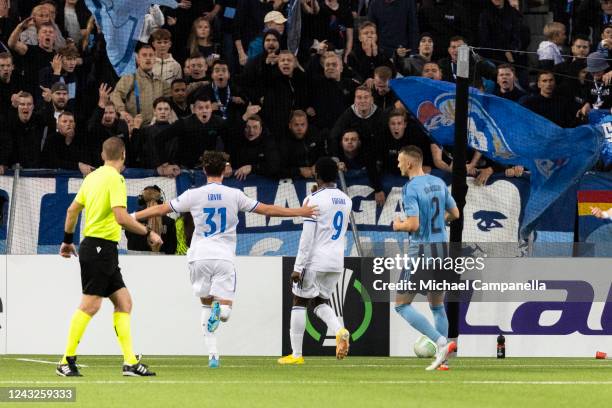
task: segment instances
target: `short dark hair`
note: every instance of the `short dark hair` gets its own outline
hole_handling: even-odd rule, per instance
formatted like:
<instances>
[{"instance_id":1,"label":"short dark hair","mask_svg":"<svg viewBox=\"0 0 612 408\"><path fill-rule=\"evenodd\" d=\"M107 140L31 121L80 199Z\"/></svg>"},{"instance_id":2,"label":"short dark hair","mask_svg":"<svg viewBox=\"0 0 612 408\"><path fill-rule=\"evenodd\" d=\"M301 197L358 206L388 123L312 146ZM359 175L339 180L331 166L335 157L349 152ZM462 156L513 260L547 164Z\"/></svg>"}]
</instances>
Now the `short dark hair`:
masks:
<instances>
[{"instance_id":1,"label":"short dark hair","mask_svg":"<svg viewBox=\"0 0 612 408\"><path fill-rule=\"evenodd\" d=\"M514 66L508 63L502 63L504 64L500 64L497 68L497 73L499 73L499 70L504 69L510 69L516 76L516 71Z\"/></svg>"},{"instance_id":2,"label":"short dark hair","mask_svg":"<svg viewBox=\"0 0 612 408\"><path fill-rule=\"evenodd\" d=\"M407 116L406 112L400 109L394 109L392 110L391 110L388 116L388 120L389 120L394 117L401 117L405 120L403 121L407 121Z\"/></svg>"},{"instance_id":3,"label":"short dark hair","mask_svg":"<svg viewBox=\"0 0 612 408\"><path fill-rule=\"evenodd\" d=\"M571 42L572 46L577 40L587 41L590 45L591 41L587 36L580 34L576 35L575 35Z\"/></svg>"},{"instance_id":4,"label":"short dark hair","mask_svg":"<svg viewBox=\"0 0 612 408\"><path fill-rule=\"evenodd\" d=\"M450 43L455 42L461 41L465 43L466 41L464 37L458 35L456 36L452 36L449 41L449 46L450 44Z\"/></svg>"},{"instance_id":5,"label":"short dark hair","mask_svg":"<svg viewBox=\"0 0 612 408\"><path fill-rule=\"evenodd\" d=\"M0 59L11 59L11 61L13 61L13 57L11 53L9 52L3 52L1 53L0 54Z\"/></svg>"},{"instance_id":6,"label":"short dark hair","mask_svg":"<svg viewBox=\"0 0 612 408\"><path fill-rule=\"evenodd\" d=\"M63 112L59 114L58 118L58 122L59 120L62 116L69 116L74 118L75 116L72 112L68 111L63 111Z\"/></svg>"},{"instance_id":7,"label":"short dark hair","mask_svg":"<svg viewBox=\"0 0 612 408\"><path fill-rule=\"evenodd\" d=\"M393 74L391 69L387 66L378 66L374 71L374 76L378 76L381 80L386 81L390 80Z\"/></svg>"},{"instance_id":8,"label":"short dark hair","mask_svg":"<svg viewBox=\"0 0 612 408\"><path fill-rule=\"evenodd\" d=\"M211 66L211 72L214 71L214 67L218 65L224 65L228 67L229 70L229 65L225 60L221 59L217 59L215 60L214 60Z\"/></svg>"},{"instance_id":9,"label":"short dark hair","mask_svg":"<svg viewBox=\"0 0 612 408\"><path fill-rule=\"evenodd\" d=\"M359 86L355 89L355 95L357 91L363 91L368 92L371 96L372 94L372 89L368 86L364 84L363 84Z\"/></svg>"},{"instance_id":10,"label":"short dark hair","mask_svg":"<svg viewBox=\"0 0 612 408\"><path fill-rule=\"evenodd\" d=\"M202 156L201 159L202 166L207 176L219 177L224 173L225 168L229 161L229 156L227 153L220 151L205 151Z\"/></svg>"},{"instance_id":11,"label":"short dark hair","mask_svg":"<svg viewBox=\"0 0 612 408\"><path fill-rule=\"evenodd\" d=\"M338 171L338 166L337 162L330 157L326 156L319 158L315 164L315 170L316 178L326 183L335 182L337 177Z\"/></svg>"},{"instance_id":12,"label":"short dark hair","mask_svg":"<svg viewBox=\"0 0 612 408\"><path fill-rule=\"evenodd\" d=\"M142 50L145 49L149 49L153 50L153 47L149 44L143 43L139 43L136 47L135 51L138 53Z\"/></svg>"},{"instance_id":13,"label":"short dark hair","mask_svg":"<svg viewBox=\"0 0 612 408\"><path fill-rule=\"evenodd\" d=\"M307 115L305 111L301 110L298 109L291 112L289 122L291 122L294 118L301 117L307 118Z\"/></svg>"},{"instance_id":14,"label":"short dark hair","mask_svg":"<svg viewBox=\"0 0 612 408\"><path fill-rule=\"evenodd\" d=\"M423 161L423 154L422 150L418 147L413 145L406 145L408 146L403 146L400 150L399 154L404 154L413 158L416 159L417 162L422 163Z\"/></svg>"},{"instance_id":15,"label":"short dark hair","mask_svg":"<svg viewBox=\"0 0 612 408\"><path fill-rule=\"evenodd\" d=\"M538 72L537 76L537 80L539 80L542 75L552 75L554 79L555 77L555 73L549 70L543 70L539 72Z\"/></svg>"},{"instance_id":16,"label":"short dark hair","mask_svg":"<svg viewBox=\"0 0 612 408\"><path fill-rule=\"evenodd\" d=\"M170 31L166 29L161 28L152 32L150 36L150 41L151 43L158 40L171 40L172 36Z\"/></svg>"},{"instance_id":17,"label":"short dark hair","mask_svg":"<svg viewBox=\"0 0 612 408\"><path fill-rule=\"evenodd\" d=\"M155 109L159 103L168 103L166 104L170 105L170 100L166 97L159 97L155 99L153 103L153 108Z\"/></svg>"},{"instance_id":18,"label":"short dark hair","mask_svg":"<svg viewBox=\"0 0 612 408\"><path fill-rule=\"evenodd\" d=\"M255 114L253 114L247 118L246 122L251 121L255 121L259 122L262 127L263 127L263 120L259 115Z\"/></svg>"},{"instance_id":19,"label":"short dark hair","mask_svg":"<svg viewBox=\"0 0 612 408\"><path fill-rule=\"evenodd\" d=\"M193 103L195 104L198 102L212 102L212 100L211 95L207 92L198 92L196 97Z\"/></svg>"},{"instance_id":20,"label":"short dark hair","mask_svg":"<svg viewBox=\"0 0 612 408\"><path fill-rule=\"evenodd\" d=\"M197 53L193 53L187 58L190 59L206 59L204 55L198 52Z\"/></svg>"},{"instance_id":21,"label":"short dark hair","mask_svg":"<svg viewBox=\"0 0 612 408\"><path fill-rule=\"evenodd\" d=\"M187 85L186 84L188 83L182 78L176 78L178 79L174 79L171 83L171 87L173 87L175 84L180 83Z\"/></svg>"}]
</instances>

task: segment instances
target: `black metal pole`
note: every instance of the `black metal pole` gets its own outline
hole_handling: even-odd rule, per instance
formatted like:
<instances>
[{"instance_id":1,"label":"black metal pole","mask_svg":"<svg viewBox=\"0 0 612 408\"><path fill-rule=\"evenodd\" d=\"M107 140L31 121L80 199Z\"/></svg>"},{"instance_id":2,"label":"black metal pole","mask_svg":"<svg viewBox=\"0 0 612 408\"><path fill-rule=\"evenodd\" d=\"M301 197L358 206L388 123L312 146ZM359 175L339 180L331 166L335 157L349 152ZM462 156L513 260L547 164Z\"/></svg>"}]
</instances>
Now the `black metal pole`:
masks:
<instances>
[{"instance_id":1,"label":"black metal pole","mask_svg":"<svg viewBox=\"0 0 612 408\"><path fill-rule=\"evenodd\" d=\"M452 222L450 226L450 253L451 257L461 256L461 247L463 227L463 212L466 200L467 189L466 178L466 160L468 116L469 76L469 51L468 46L460 47L456 83L455 120L452 179L452 195L455 200L460 213L460 218ZM447 304L447 312L449 324L449 338L457 338L459 334L459 322L460 302L450 300Z\"/></svg>"}]
</instances>

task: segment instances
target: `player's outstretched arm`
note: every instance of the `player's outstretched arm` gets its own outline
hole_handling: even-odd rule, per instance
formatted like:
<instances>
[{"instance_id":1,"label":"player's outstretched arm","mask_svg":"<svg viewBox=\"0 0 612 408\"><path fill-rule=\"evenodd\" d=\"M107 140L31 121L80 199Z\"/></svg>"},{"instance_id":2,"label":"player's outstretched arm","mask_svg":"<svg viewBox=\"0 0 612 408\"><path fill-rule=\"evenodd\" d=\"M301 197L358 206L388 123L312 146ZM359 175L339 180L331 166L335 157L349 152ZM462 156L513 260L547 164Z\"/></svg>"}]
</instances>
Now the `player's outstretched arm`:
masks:
<instances>
[{"instance_id":1,"label":"player's outstretched arm","mask_svg":"<svg viewBox=\"0 0 612 408\"><path fill-rule=\"evenodd\" d=\"M134 218L128 214L125 207L113 207L112 209L116 222L120 225L126 230L134 233L140 235L147 236L149 243L157 245L163 244L163 242L158 234L151 230L146 226L140 223Z\"/></svg>"},{"instance_id":2,"label":"player's outstretched arm","mask_svg":"<svg viewBox=\"0 0 612 408\"><path fill-rule=\"evenodd\" d=\"M171 207L168 203L159 204L154 206L149 207L143 210L137 212L133 215L136 220L145 220L152 217L165 215L173 211Z\"/></svg>"},{"instance_id":3,"label":"player's outstretched arm","mask_svg":"<svg viewBox=\"0 0 612 408\"><path fill-rule=\"evenodd\" d=\"M257 206L253 211L255 213L272 217L312 217L317 215L318 206L308 206L308 202L305 202L302 207L298 208L287 208L271 205L260 203Z\"/></svg>"},{"instance_id":4,"label":"player's outstretched arm","mask_svg":"<svg viewBox=\"0 0 612 408\"><path fill-rule=\"evenodd\" d=\"M76 201L73 201L67 210L65 223L64 230L64 238L60 248L60 254L62 257L69 258L73 255L77 256L75 245L73 243L73 236L77 220L80 213L83 210L84 206Z\"/></svg>"}]
</instances>

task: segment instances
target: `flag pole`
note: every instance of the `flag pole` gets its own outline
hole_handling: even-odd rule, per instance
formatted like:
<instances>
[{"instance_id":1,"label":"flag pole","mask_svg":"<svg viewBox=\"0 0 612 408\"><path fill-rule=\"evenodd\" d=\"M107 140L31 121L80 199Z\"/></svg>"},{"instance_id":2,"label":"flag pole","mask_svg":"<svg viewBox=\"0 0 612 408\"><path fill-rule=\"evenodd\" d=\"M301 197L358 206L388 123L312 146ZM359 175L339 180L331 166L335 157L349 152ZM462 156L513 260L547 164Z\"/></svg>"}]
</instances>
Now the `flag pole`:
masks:
<instances>
[{"instance_id":1,"label":"flag pole","mask_svg":"<svg viewBox=\"0 0 612 408\"><path fill-rule=\"evenodd\" d=\"M460 213L460 218L452 222L450 227L451 257L461 256L461 245L464 219L463 212L466 200L467 189L466 178L466 161L468 117L469 75L469 57L470 49L466 44L459 47L458 54L456 85L455 121L452 178L452 195L455 200ZM459 334L460 303L456 300L447 302L447 308L449 324L449 338L457 338Z\"/></svg>"}]
</instances>

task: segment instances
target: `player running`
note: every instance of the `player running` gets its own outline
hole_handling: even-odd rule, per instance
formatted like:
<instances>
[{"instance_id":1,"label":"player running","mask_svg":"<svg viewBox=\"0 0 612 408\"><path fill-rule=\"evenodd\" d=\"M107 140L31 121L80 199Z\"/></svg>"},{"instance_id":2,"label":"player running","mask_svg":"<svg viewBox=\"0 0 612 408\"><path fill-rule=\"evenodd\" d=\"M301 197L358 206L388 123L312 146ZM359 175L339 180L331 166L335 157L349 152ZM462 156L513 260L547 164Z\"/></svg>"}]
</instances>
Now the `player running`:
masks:
<instances>
[{"instance_id":1,"label":"player running","mask_svg":"<svg viewBox=\"0 0 612 408\"><path fill-rule=\"evenodd\" d=\"M125 181L120 172L123 167L126 153L123 141L115 136L104 141L102 155L104 165L91 173L85 178L74 200L67 211L64 238L60 248L60 256L67 258L77 254L73 239L74 231L80 212L85 209L84 238L79 247L79 261L81 269L82 295L81 303L71 320L65 353L56 369L56 373L61 376L81 376L76 363L76 351L80 340L89 322L99 309L103 298L109 297L115 308L113 318L115 331L124 356L123 376L154 376L147 366L140 363L140 357L135 355L132 348L130 321L132 302L130 294L125 286L118 263L118 253L117 244L121 236L121 227L136 234L146 236L151 244L161 245L162 240L155 232L130 217L126 210L127 202L127 194Z\"/></svg>"},{"instance_id":2,"label":"player running","mask_svg":"<svg viewBox=\"0 0 612 408\"><path fill-rule=\"evenodd\" d=\"M405 231L410 233L409 256L414 257L419 256L419 246L423 244L442 243L448 242L445 226L446 221L451 221L459 217L459 211L444 182L439 178L424 173L422 167L423 155L421 150L415 146L405 146L400 151L398 158L398 166L402 175L411 178L403 187L403 208L407 218L403 220L397 219L393 222L393 231ZM444 292L428 292L428 298L434 321L433 327L427 318L414 308L411 303L416 293L408 292L397 292L395 311L401 316L413 327L436 343L438 350L434 361L425 370L448 369L446 362L448 355L456 350L455 342L448 342L448 321L444 306ZM411 271L403 271L402 275L409 279Z\"/></svg>"},{"instance_id":3,"label":"player running","mask_svg":"<svg viewBox=\"0 0 612 408\"><path fill-rule=\"evenodd\" d=\"M204 170L208 183L201 187L188 190L168 203L150 207L134 214L135 218L140 220L173 212L181 213L190 211L194 220L195 230L187 255L189 272L194 294L201 299L202 307L201 322L209 355L209 368L219 367L219 356L216 333L220 321L225 322L229 319L236 289L236 273L234 263L236 244L236 228L239 222L238 211L251 212L272 217L312 217L316 212L316 207L308 206L306 202L301 208L290 209L261 203L249 197L240 190L222 185L224 171L228 162L228 155L222 152L206 151L202 158Z\"/></svg>"},{"instance_id":4,"label":"player running","mask_svg":"<svg viewBox=\"0 0 612 408\"><path fill-rule=\"evenodd\" d=\"M315 163L315 175L318 189L306 198L305 201L317 206L319 214L315 217L305 218L299 246L299 250L291 277L294 297L290 323L290 339L293 353L278 359L278 364L303 364L302 347L306 321L307 306L314 305L314 312L336 335L336 357L341 360L348 354L350 333L341 324L335 313L328 303L344 268L345 235L353 202L347 195L337 188L335 184L338 168L337 163L329 157L322 157Z\"/></svg>"}]
</instances>

